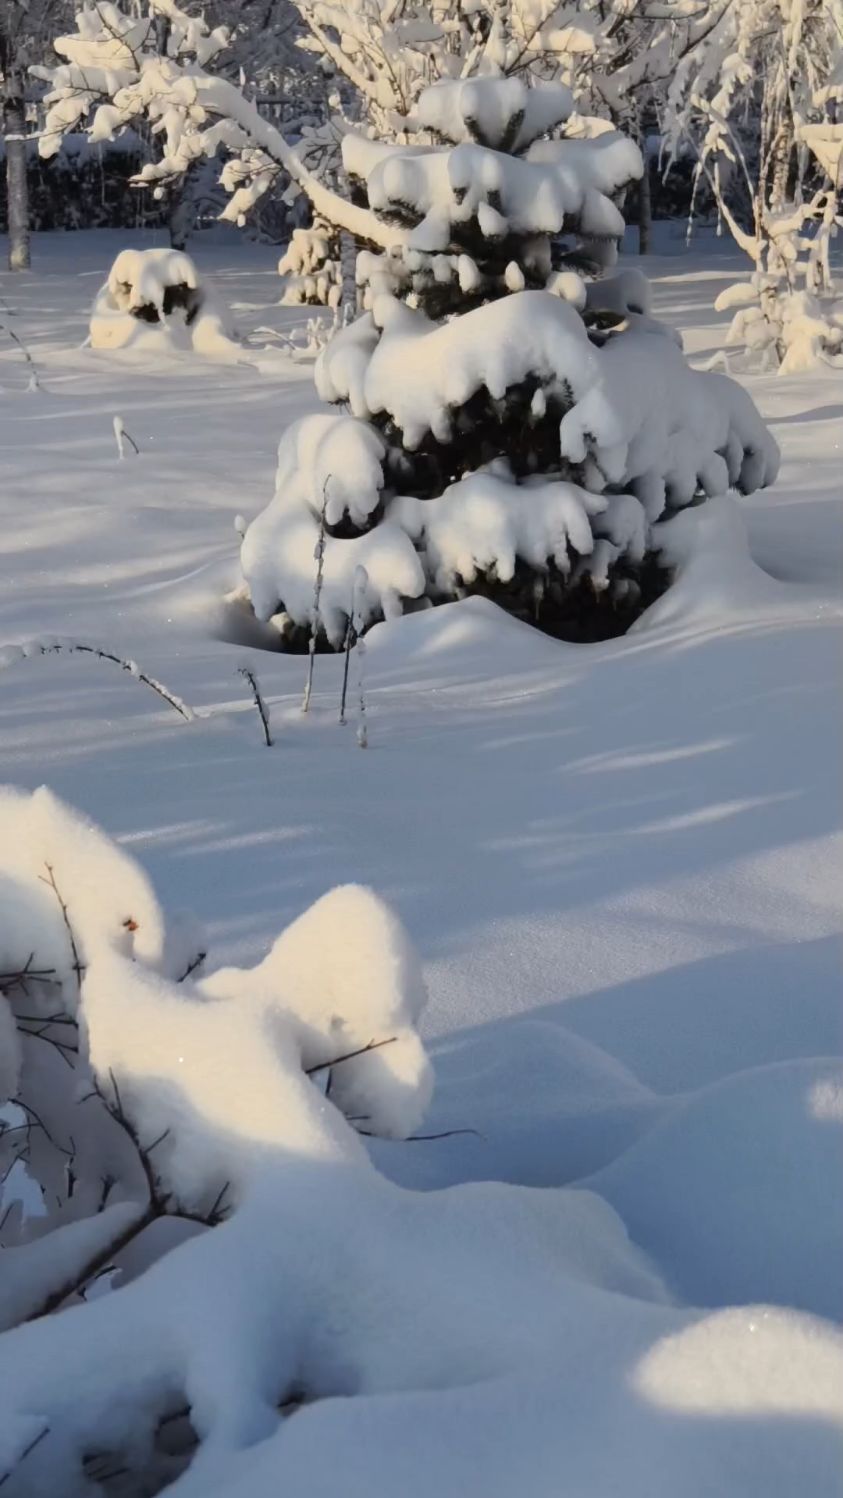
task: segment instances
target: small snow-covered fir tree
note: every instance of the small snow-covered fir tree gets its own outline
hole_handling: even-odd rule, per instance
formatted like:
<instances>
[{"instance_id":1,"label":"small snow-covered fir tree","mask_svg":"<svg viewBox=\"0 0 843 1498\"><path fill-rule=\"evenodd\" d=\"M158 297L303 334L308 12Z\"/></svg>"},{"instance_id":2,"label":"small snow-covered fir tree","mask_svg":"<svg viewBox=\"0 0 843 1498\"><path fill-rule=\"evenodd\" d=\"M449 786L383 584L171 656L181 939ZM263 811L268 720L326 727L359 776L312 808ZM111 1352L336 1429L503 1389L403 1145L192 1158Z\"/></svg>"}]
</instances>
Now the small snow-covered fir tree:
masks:
<instances>
[{"instance_id":1,"label":"small snow-covered fir tree","mask_svg":"<svg viewBox=\"0 0 843 1498\"><path fill-rule=\"evenodd\" d=\"M554 633L574 638L614 634L625 628L654 590L653 524L672 512L733 485L747 492L773 480L778 453L746 392L723 376L689 370L675 335L650 317L647 282L635 271L597 279L614 261L624 222L615 199L642 170L638 149L602 121L571 118L571 93L561 84L488 78L439 82L420 95L415 116L418 144L388 145L350 134L343 145L346 169L394 240L384 253L362 252L357 270L365 314L331 341L316 366L318 393L348 414L319 414L294 423L281 440L276 497L243 538L242 561L255 612L274 619L291 644L303 639L312 625L314 551L324 536L318 625L333 645L344 639L356 570L365 568L366 595L356 610L364 624L415 605L481 591Z\"/></svg>"}]
</instances>

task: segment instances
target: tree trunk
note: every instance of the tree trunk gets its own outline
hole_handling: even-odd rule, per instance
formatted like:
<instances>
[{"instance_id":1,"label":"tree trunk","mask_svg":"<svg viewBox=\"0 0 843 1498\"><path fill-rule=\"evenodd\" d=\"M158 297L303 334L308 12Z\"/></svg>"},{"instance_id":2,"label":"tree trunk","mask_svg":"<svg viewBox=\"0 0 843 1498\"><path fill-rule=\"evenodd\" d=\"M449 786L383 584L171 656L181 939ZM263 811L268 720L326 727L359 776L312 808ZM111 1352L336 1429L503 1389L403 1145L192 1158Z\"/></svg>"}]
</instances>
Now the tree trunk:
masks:
<instances>
[{"instance_id":1,"label":"tree trunk","mask_svg":"<svg viewBox=\"0 0 843 1498\"><path fill-rule=\"evenodd\" d=\"M340 233L340 259L342 275L342 284L341 305L344 315L350 318L356 317L359 310L359 295L356 279L357 244L353 236L343 229Z\"/></svg>"},{"instance_id":2,"label":"tree trunk","mask_svg":"<svg viewBox=\"0 0 843 1498\"><path fill-rule=\"evenodd\" d=\"M198 210L198 194L206 162L204 160L192 163L182 179L171 207L168 224L171 247L181 251L186 250L188 241L195 229Z\"/></svg>"},{"instance_id":3,"label":"tree trunk","mask_svg":"<svg viewBox=\"0 0 843 1498\"><path fill-rule=\"evenodd\" d=\"M5 138L8 214L9 250L9 266L12 271L27 270L30 265L29 211L27 174L26 129L23 76L13 70L6 77L3 105L3 129Z\"/></svg>"},{"instance_id":4,"label":"tree trunk","mask_svg":"<svg viewBox=\"0 0 843 1498\"><path fill-rule=\"evenodd\" d=\"M641 148L644 155L644 171L639 186L638 215L638 251L640 255L649 254L651 247L652 212L652 200L649 167L645 149Z\"/></svg>"}]
</instances>

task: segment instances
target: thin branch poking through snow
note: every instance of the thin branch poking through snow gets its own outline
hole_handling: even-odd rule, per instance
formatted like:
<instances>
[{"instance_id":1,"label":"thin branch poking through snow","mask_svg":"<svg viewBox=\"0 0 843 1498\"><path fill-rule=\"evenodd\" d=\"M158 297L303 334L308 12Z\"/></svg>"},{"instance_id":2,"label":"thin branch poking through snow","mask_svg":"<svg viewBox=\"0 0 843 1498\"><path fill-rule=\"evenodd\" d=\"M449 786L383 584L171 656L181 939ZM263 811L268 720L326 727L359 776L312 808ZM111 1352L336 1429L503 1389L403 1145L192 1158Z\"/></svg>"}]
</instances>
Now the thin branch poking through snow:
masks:
<instances>
[{"instance_id":1,"label":"thin branch poking through snow","mask_svg":"<svg viewBox=\"0 0 843 1498\"><path fill-rule=\"evenodd\" d=\"M181 984L191 977L203 964L207 957L207 951L199 951L176 981Z\"/></svg>"},{"instance_id":2,"label":"thin branch poking through snow","mask_svg":"<svg viewBox=\"0 0 843 1498\"><path fill-rule=\"evenodd\" d=\"M363 633L365 618L365 597L369 579L365 567L360 565L355 569L354 580L355 594L360 598L359 615L360 623L357 632L356 646L357 652L359 710L358 717L357 742L360 748L367 749L369 744L365 690L365 667L366 645Z\"/></svg>"},{"instance_id":3,"label":"thin branch poking through snow","mask_svg":"<svg viewBox=\"0 0 843 1498\"><path fill-rule=\"evenodd\" d=\"M255 672L251 667L244 666L237 669L239 673L247 682L251 690L255 706L258 712L261 722L264 740L266 747L272 747L273 743L270 727L269 714Z\"/></svg>"},{"instance_id":4,"label":"thin branch poking through snow","mask_svg":"<svg viewBox=\"0 0 843 1498\"><path fill-rule=\"evenodd\" d=\"M140 450L136 442L125 429L122 418L116 414L113 419L113 427L118 449L119 456L122 461L125 457L125 444L128 442L136 455L140 455Z\"/></svg>"},{"instance_id":5,"label":"thin branch poking through snow","mask_svg":"<svg viewBox=\"0 0 843 1498\"><path fill-rule=\"evenodd\" d=\"M15 1466L7 1470L4 1474L0 1475L0 1488L4 1485L19 1467L26 1458L49 1433L50 1428L46 1423L39 1433L22 1452Z\"/></svg>"},{"instance_id":6,"label":"thin branch poking through snow","mask_svg":"<svg viewBox=\"0 0 843 1498\"><path fill-rule=\"evenodd\" d=\"M28 387L29 391L40 391L41 387L38 375L37 367L27 346L14 330L10 328L3 319L0 325L21 351L29 366L30 372Z\"/></svg>"},{"instance_id":7,"label":"thin branch poking through snow","mask_svg":"<svg viewBox=\"0 0 843 1498\"><path fill-rule=\"evenodd\" d=\"M395 1042L396 1036L378 1041L372 1040L364 1046L320 1064L306 1069L306 1075L313 1076L327 1069L332 1068L345 1062Z\"/></svg>"},{"instance_id":8,"label":"thin branch poking through snow","mask_svg":"<svg viewBox=\"0 0 843 1498\"><path fill-rule=\"evenodd\" d=\"M12 648L12 657L3 660L0 652L0 667L11 664L16 660L37 655L64 654L85 654L116 665L161 697L186 721L194 721L196 715L186 703L157 679L140 669L136 662L121 657L107 650L72 640L39 641L35 640Z\"/></svg>"},{"instance_id":9,"label":"thin branch poking through snow","mask_svg":"<svg viewBox=\"0 0 843 1498\"><path fill-rule=\"evenodd\" d=\"M45 969L36 969L32 967L35 955L32 951L23 968L15 972L0 973L0 993L8 994L16 989L24 993L27 991L27 983L31 981L42 982L51 986L56 986L56 972L55 968Z\"/></svg>"},{"instance_id":10,"label":"thin branch poking through snow","mask_svg":"<svg viewBox=\"0 0 843 1498\"><path fill-rule=\"evenodd\" d=\"M352 590L352 600L348 619L344 644L344 663L339 718L339 724L344 727L347 723L346 712L347 697L351 651L355 641L354 620L354 596Z\"/></svg>"},{"instance_id":11,"label":"thin branch poking through snow","mask_svg":"<svg viewBox=\"0 0 843 1498\"><path fill-rule=\"evenodd\" d=\"M326 514L328 495L328 487L332 475L328 474L324 482L319 531L314 555L317 565L314 583L314 594L309 645L309 655L308 672L301 712L306 713L309 709L312 691L317 640L320 616L320 605L324 571L324 560L326 541Z\"/></svg>"},{"instance_id":12,"label":"thin branch poking through snow","mask_svg":"<svg viewBox=\"0 0 843 1498\"><path fill-rule=\"evenodd\" d=\"M49 1294L37 1309L25 1319L29 1322L34 1321L57 1310L72 1296L79 1293L84 1285L93 1279L104 1269L111 1264L114 1258L159 1217L163 1214L157 1202L151 1201L138 1217L91 1257L82 1268L61 1286Z\"/></svg>"},{"instance_id":13,"label":"thin branch poking through snow","mask_svg":"<svg viewBox=\"0 0 843 1498\"><path fill-rule=\"evenodd\" d=\"M81 978L84 970L81 960L74 933L69 917L67 905L58 888L55 878L53 866L45 862L48 877L39 876L40 880L52 889L60 907L64 923L68 936L73 959L72 967L77 979L77 984L81 989Z\"/></svg>"}]
</instances>

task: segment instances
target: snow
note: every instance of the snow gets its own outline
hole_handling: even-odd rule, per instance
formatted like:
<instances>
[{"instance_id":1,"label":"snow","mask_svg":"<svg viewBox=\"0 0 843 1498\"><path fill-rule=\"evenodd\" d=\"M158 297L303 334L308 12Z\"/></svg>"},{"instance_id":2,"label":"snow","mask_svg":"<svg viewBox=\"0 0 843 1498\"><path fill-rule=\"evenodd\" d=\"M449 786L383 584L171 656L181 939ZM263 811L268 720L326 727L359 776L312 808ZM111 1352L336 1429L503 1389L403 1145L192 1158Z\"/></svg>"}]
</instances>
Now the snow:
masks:
<instances>
[{"instance_id":1,"label":"snow","mask_svg":"<svg viewBox=\"0 0 843 1498\"><path fill-rule=\"evenodd\" d=\"M513 578L517 558L543 569L550 559L565 575L570 569L569 546L583 557L591 553L593 543L589 517L604 509L605 501L572 484L557 482L528 484L515 488L508 477L499 478L489 472L472 476L448 487L440 497L427 501L405 497L389 508L416 543L422 542L435 588L448 595L458 580L470 585L479 573L493 569L503 583Z\"/></svg>"},{"instance_id":2,"label":"snow","mask_svg":"<svg viewBox=\"0 0 843 1498\"><path fill-rule=\"evenodd\" d=\"M249 1190L229 1220L156 1256L147 1245L121 1287L0 1339L0 1473L11 1498L73 1493L76 1451L120 1449L189 1398L203 1445L187 1471L165 1467L175 1495L264 1498L284 1486L306 1498L381 1494L547 1498L563 1482L585 1496L785 1498L838 1492L843 1348L838 1327L840 1082L829 1058L840 1052L839 394L836 374L741 376L782 449L781 474L772 490L694 506L662 526L680 579L629 637L572 647L544 638L477 598L378 625L366 639L367 752L336 721L344 660L319 656L310 713L300 715L304 660L221 639L233 616L219 601L238 581L234 516L257 517L271 493L279 436L319 407L306 368L132 356L82 348L91 294L122 244L105 234L35 239L36 271L3 284L7 320L33 353L42 389L10 339L0 355L0 432L6 464L0 531L0 645L65 635L135 658L198 710L190 725L128 675L83 656L19 654L0 675L0 778L28 792L43 783L78 811L53 850L49 830L66 813L47 798L4 798L0 855L5 903L12 861L27 873L0 964L29 956L29 933L63 930L41 863L80 890L79 931L89 944L105 1064L143 1058L134 1084L156 1118L179 1101L174 1072L184 1073L204 1179L241 1164ZM359 1079L394 1124L396 1098L421 1110L428 1083L414 1034L419 974L382 905L341 893L343 941L311 940L291 922L334 886L351 883L385 894L421 953L430 1002L419 1020L437 1084L419 1132L447 1139L361 1141L300 1067L305 1036L329 1026L336 1000L368 1043L356 974L378 971L377 1018L404 1026L408 1049L373 1051ZM711 314L712 297L735 278L733 256L655 256L653 316L676 323L697 366L722 344L728 314ZM198 241L199 275L213 274L240 321L292 331L296 311L279 307L275 256L268 247ZM175 986L162 914L186 903L206 920L212 974L223 964L241 975ZM277 747L267 752L235 671L248 656L269 703ZM319 1008L305 1013L294 984L299 941L317 965ZM143 901L142 961L101 948L99 920L120 945ZM120 462L112 428L117 410L142 450ZM303 1390L313 1401L279 1422L275 1402ZM737 407L727 417L747 454L754 437ZM197 1117L211 1050L223 1060Z\"/></svg>"},{"instance_id":3,"label":"snow","mask_svg":"<svg viewBox=\"0 0 843 1498\"><path fill-rule=\"evenodd\" d=\"M485 387L493 398L502 398L508 389L534 373L543 383L569 384L576 401L596 383L596 358L579 317L564 301L526 290L470 312L445 324L434 324L422 314L389 297L380 298L373 309L372 323L383 332L374 348L368 342L369 322L340 334L322 354L319 381L323 399L348 400L355 415L389 413L403 435L405 447L416 449L430 432L439 441L451 440L451 409L464 405L477 390Z\"/></svg>"},{"instance_id":4,"label":"snow","mask_svg":"<svg viewBox=\"0 0 843 1498\"><path fill-rule=\"evenodd\" d=\"M453 235L468 234L475 223L486 238L505 238L509 234L557 234L581 218L584 233L612 239L623 236L624 219L607 194L640 174L640 157L634 144L626 140L614 153L607 138L546 143L558 147L552 154L519 158L467 142L449 150L383 145L349 133L342 140L343 165L350 174L364 181L369 204L378 215L396 214L414 226L406 241L408 248L431 252L447 250Z\"/></svg>"},{"instance_id":5,"label":"snow","mask_svg":"<svg viewBox=\"0 0 843 1498\"><path fill-rule=\"evenodd\" d=\"M201 284L191 257L172 249L121 250L96 298L89 327L92 348L111 350L126 348L167 351L188 350L216 357L239 357L240 350L233 337L228 316L207 286ZM168 292L178 292L181 298L172 306L168 305Z\"/></svg>"},{"instance_id":6,"label":"snow","mask_svg":"<svg viewBox=\"0 0 843 1498\"><path fill-rule=\"evenodd\" d=\"M454 143L476 141L488 147L518 151L567 120L573 106L573 95L565 85L558 83L537 83L529 88L519 77L511 76L502 84L498 78L475 78L442 81L421 92L414 115L420 128L433 131Z\"/></svg>"}]
</instances>

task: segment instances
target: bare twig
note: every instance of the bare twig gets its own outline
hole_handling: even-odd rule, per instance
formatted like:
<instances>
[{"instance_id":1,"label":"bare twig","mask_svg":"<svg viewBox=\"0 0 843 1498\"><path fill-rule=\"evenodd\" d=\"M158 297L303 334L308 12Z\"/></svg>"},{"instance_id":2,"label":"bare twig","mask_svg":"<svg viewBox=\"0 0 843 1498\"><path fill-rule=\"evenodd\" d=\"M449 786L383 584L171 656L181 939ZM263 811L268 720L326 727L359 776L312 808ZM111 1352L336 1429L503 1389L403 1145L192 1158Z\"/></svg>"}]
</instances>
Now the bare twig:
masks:
<instances>
[{"instance_id":1,"label":"bare twig","mask_svg":"<svg viewBox=\"0 0 843 1498\"><path fill-rule=\"evenodd\" d=\"M49 1433L49 1426L45 1425L37 1436L29 1443L21 1453L15 1466L7 1470L4 1474L0 1475L0 1488L4 1485L14 1473L21 1464Z\"/></svg>"},{"instance_id":2,"label":"bare twig","mask_svg":"<svg viewBox=\"0 0 843 1498\"><path fill-rule=\"evenodd\" d=\"M328 498L328 487L332 475L328 474L324 482L318 535L314 556L317 565L314 583L314 595L311 619L311 629L308 647L309 658L308 671L302 705L302 713L308 713L312 692L319 625L321 596L324 577L324 560L327 533L326 528L326 514Z\"/></svg>"},{"instance_id":3,"label":"bare twig","mask_svg":"<svg viewBox=\"0 0 843 1498\"><path fill-rule=\"evenodd\" d=\"M15 972L0 973L0 993L9 994L16 989L26 994L28 981L36 981L51 986L57 986L55 975L56 969L35 969L32 965L35 959L35 953L31 952L23 968ZM18 1015L18 1019L26 1017Z\"/></svg>"},{"instance_id":4,"label":"bare twig","mask_svg":"<svg viewBox=\"0 0 843 1498\"><path fill-rule=\"evenodd\" d=\"M125 445L128 441L136 456L140 454L140 450L136 442L126 430L123 423L122 417L115 415L113 419L113 427L118 449L118 453L121 460L125 459Z\"/></svg>"},{"instance_id":5,"label":"bare twig","mask_svg":"<svg viewBox=\"0 0 843 1498\"><path fill-rule=\"evenodd\" d=\"M396 1042L397 1037L390 1037L379 1041L373 1040L361 1047L320 1064L305 1069L306 1075L313 1076L324 1070L335 1067L349 1060Z\"/></svg>"},{"instance_id":6,"label":"bare twig","mask_svg":"<svg viewBox=\"0 0 843 1498\"><path fill-rule=\"evenodd\" d=\"M136 662L119 656L105 649L72 640L57 640L48 642L32 641L20 648L22 657L56 654L85 654L116 665L161 697L186 721L193 721L195 717L193 710L180 698L162 683L141 669Z\"/></svg>"},{"instance_id":7,"label":"bare twig","mask_svg":"<svg viewBox=\"0 0 843 1498\"><path fill-rule=\"evenodd\" d=\"M95 1253L75 1275L45 1297L40 1306L27 1317L26 1321L34 1321L57 1310L71 1296L80 1292L81 1288L112 1263L113 1259L149 1226L161 1214L155 1203L150 1202L144 1212L131 1224L114 1237L106 1246Z\"/></svg>"},{"instance_id":8,"label":"bare twig","mask_svg":"<svg viewBox=\"0 0 843 1498\"><path fill-rule=\"evenodd\" d=\"M195 973L201 966L207 958L207 951L200 951L195 956L188 964L183 973L176 979L177 983L183 983Z\"/></svg>"},{"instance_id":9,"label":"bare twig","mask_svg":"<svg viewBox=\"0 0 843 1498\"><path fill-rule=\"evenodd\" d=\"M81 987L81 978L84 968L80 961L80 957L73 930L70 921L67 906L57 886L52 865L46 862L45 866L48 877L39 876L40 881L52 888L60 907L64 923L67 931L73 959L72 966L77 978L77 986Z\"/></svg>"},{"instance_id":10,"label":"bare twig","mask_svg":"<svg viewBox=\"0 0 843 1498\"><path fill-rule=\"evenodd\" d=\"M0 325L21 351L29 366L30 372L28 388L31 392L41 390L37 367L27 346L13 329L3 320Z\"/></svg>"},{"instance_id":11,"label":"bare twig","mask_svg":"<svg viewBox=\"0 0 843 1498\"><path fill-rule=\"evenodd\" d=\"M339 724L344 727L347 721L346 716L346 709L351 651L354 645L356 637L354 626L354 603L353 598L347 622L344 644L344 662L339 717Z\"/></svg>"},{"instance_id":12,"label":"bare twig","mask_svg":"<svg viewBox=\"0 0 843 1498\"><path fill-rule=\"evenodd\" d=\"M266 747L272 747L273 742L270 729L269 714L261 692L255 671L251 667L243 666L238 669L238 674L245 679L251 690L254 703L259 715Z\"/></svg>"}]
</instances>

